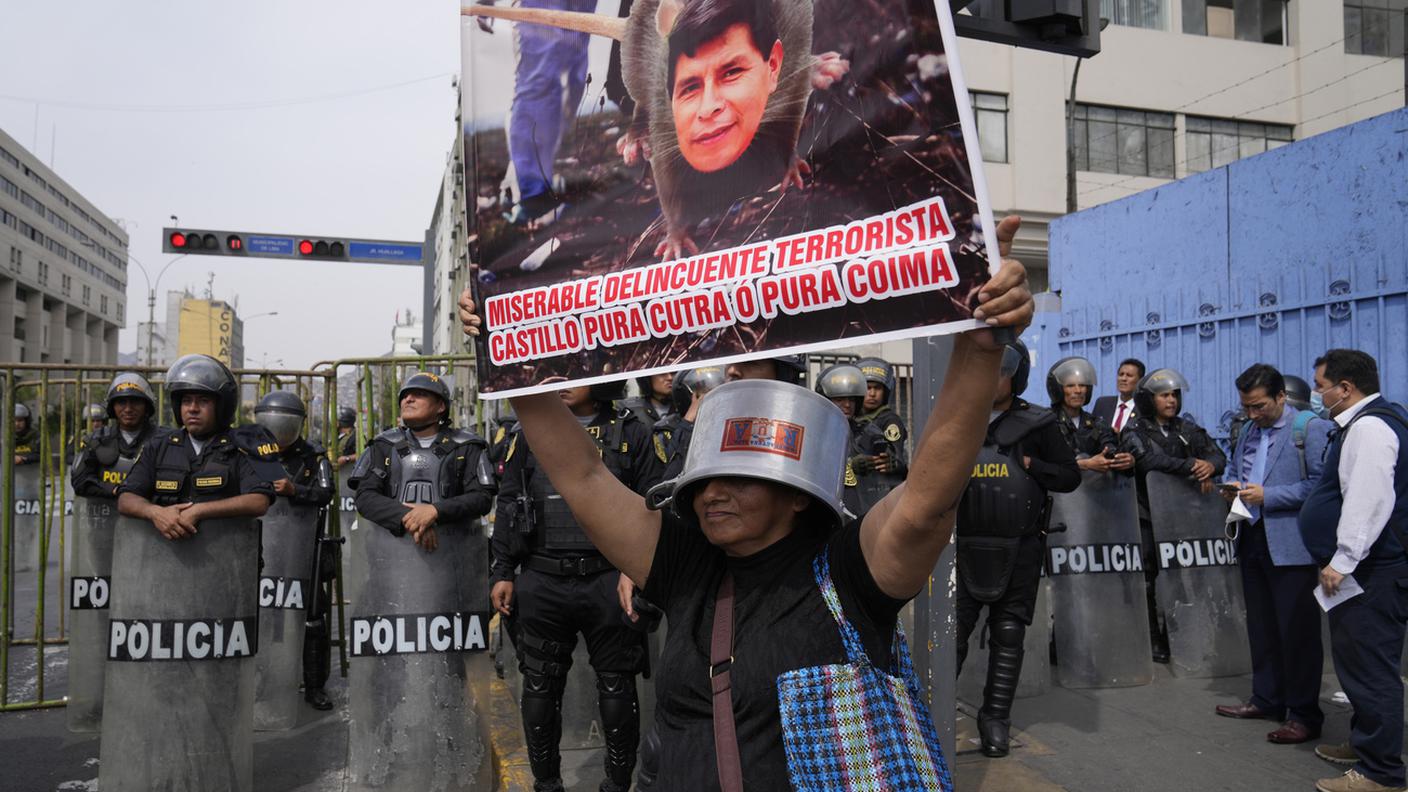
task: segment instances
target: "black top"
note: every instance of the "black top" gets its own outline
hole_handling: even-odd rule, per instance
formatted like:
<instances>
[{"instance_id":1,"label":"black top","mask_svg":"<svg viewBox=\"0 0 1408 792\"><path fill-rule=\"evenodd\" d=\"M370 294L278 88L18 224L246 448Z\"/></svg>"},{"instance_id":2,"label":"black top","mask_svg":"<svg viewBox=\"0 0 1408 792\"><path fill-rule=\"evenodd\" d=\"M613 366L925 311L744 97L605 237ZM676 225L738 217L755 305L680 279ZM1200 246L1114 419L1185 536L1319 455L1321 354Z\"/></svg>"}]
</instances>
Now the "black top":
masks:
<instances>
[{"instance_id":1,"label":"black top","mask_svg":"<svg viewBox=\"0 0 1408 792\"><path fill-rule=\"evenodd\" d=\"M1058 426L1066 440L1076 454L1091 458L1100 454L1106 449L1117 450L1119 442L1109 424L1105 421L1084 410L1074 419L1069 416L1061 405L1056 405L1053 409L1058 419Z\"/></svg>"},{"instance_id":2,"label":"black top","mask_svg":"<svg viewBox=\"0 0 1408 792\"><path fill-rule=\"evenodd\" d=\"M300 437L296 439L287 447L279 451L279 459L287 473L294 493L288 499L295 504L322 508L330 503L334 494L331 484L331 466L323 449L320 444Z\"/></svg>"},{"instance_id":3,"label":"black top","mask_svg":"<svg viewBox=\"0 0 1408 792\"><path fill-rule=\"evenodd\" d=\"M23 432L15 435L14 440L14 455L19 457L15 464L25 465L37 463L40 458L40 438L37 430L32 427Z\"/></svg>"},{"instance_id":4,"label":"black top","mask_svg":"<svg viewBox=\"0 0 1408 792\"><path fill-rule=\"evenodd\" d=\"M127 475L117 468L121 459L135 459L149 438L170 436L172 429L145 422L132 442L128 443L117 426L106 426L81 439L70 472L70 477L75 494L82 497L112 499L117 497L118 488Z\"/></svg>"},{"instance_id":5,"label":"black top","mask_svg":"<svg viewBox=\"0 0 1408 792\"><path fill-rule=\"evenodd\" d=\"M272 502L274 495L271 483L259 475L247 452L232 441L228 432L219 432L207 438L200 452L196 453L188 432L183 429L167 435L154 436L144 443L132 468L117 493L131 492L159 505L169 505L185 502L206 502L252 493L264 495Z\"/></svg>"},{"instance_id":6,"label":"black top","mask_svg":"<svg viewBox=\"0 0 1408 792\"><path fill-rule=\"evenodd\" d=\"M490 510L494 499L494 487L480 482L478 474L479 457L485 450L484 440L473 433L442 426L431 444L430 449L449 458L440 469L441 484L449 489L434 504L440 524L460 523L483 516ZM404 436L409 444L418 441L409 430L399 428L382 433L367 446L349 478L349 484L355 492L355 504L359 514L399 537L407 533L400 520L411 510L392 495L391 468L395 440Z\"/></svg>"},{"instance_id":7,"label":"black top","mask_svg":"<svg viewBox=\"0 0 1408 792\"><path fill-rule=\"evenodd\" d=\"M1075 461L1075 453L1061 432L1057 420L1044 424L1024 436L1018 445L1020 453L1031 458L1026 470L1042 489L1052 492L1062 493L1074 491L1081 483L1081 472ZM1044 408L1036 407L1016 397L1010 410L1031 410L1045 412ZM991 435L993 423L988 431Z\"/></svg>"},{"instance_id":8,"label":"black top","mask_svg":"<svg viewBox=\"0 0 1408 792\"><path fill-rule=\"evenodd\" d=\"M828 537L815 527L801 527L769 547L747 558L730 558L704 538L698 529L666 514L643 596L663 609L670 624L657 675L656 723L661 740L659 790L718 790L712 719L712 699L708 674L710 641L717 588L726 567L733 573L735 588L732 694L745 790L789 790L776 686L779 674L800 668L848 662L840 634L816 585L811 563L824 546L829 546L831 571L846 618L857 628L872 663L888 668L897 614L906 601L890 598L879 589L865 563L859 543L859 522L853 522Z\"/></svg>"}]
</instances>

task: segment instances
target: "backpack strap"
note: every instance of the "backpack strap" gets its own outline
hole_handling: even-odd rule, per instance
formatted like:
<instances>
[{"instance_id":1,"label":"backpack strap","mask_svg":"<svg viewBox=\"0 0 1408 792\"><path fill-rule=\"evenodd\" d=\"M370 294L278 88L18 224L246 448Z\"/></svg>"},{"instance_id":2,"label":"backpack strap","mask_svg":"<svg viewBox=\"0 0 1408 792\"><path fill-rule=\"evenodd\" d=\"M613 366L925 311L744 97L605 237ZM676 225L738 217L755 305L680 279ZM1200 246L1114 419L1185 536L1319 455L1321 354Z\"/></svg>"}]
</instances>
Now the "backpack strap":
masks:
<instances>
[{"instance_id":1,"label":"backpack strap","mask_svg":"<svg viewBox=\"0 0 1408 792\"><path fill-rule=\"evenodd\" d=\"M1308 423L1316 417L1313 413L1307 410L1303 410L1298 412L1292 426L1292 438L1299 456L1301 479L1307 479L1308 473L1305 451Z\"/></svg>"}]
</instances>

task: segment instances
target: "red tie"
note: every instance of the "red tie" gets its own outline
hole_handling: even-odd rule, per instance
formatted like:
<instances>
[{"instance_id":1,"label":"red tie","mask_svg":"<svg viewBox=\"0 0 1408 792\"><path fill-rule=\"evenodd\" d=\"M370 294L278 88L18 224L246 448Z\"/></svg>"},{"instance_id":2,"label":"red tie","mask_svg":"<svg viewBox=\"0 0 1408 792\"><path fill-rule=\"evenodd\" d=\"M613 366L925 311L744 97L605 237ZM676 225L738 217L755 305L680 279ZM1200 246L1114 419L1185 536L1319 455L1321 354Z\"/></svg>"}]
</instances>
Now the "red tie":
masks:
<instances>
[{"instance_id":1,"label":"red tie","mask_svg":"<svg viewBox=\"0 0 1408 792\"><path fill-rule=\"evenodd\" d=\"M1118 405L1118 410L1116 415L1114 428L1116 432L1122 431L1122 427L1124 420L1124 416L1127 406L1126 404L1122 403Z\"/></svg>"}]
</instances>

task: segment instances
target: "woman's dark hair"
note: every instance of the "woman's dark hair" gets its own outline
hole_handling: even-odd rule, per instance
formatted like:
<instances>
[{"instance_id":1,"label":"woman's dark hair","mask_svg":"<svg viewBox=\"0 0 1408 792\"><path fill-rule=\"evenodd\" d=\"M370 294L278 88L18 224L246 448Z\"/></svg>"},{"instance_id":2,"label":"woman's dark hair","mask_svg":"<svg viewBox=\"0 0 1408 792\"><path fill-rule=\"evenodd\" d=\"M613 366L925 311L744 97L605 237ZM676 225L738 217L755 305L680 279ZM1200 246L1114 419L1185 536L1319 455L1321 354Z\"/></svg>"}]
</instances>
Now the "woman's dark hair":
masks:
<instances>
[{"instance_id":1,"label":"woman's dark hair","mask_svg":"<svg viewBox=\"0 0 1408 792\"><path fill-rule=\"evenodd\" d=\"M1359 350L1345 349L1331 349L1314 361L1314 368L1325 367L1324 379L1332 383L1343 381L1347 381L1353 384L1357 390L1366 395L1379 392L1380 384L1376 362L1373 357Z\"/></svg>"},{"instance_id":2,"label":"woman's dark hair","mask_svg":"<svg viewBox=\"0 0 1408 792\"><path fill-rule=\"evenodd\" d=\"M1285 381L1283 375L1271 365L1260 363L1252 365L1236 378L1235 384L1240 393L1249 394L1257 388L1262 388L1267 396L1273 399L1285 391Z\"/></svg>"},{"instance_id":3,"label":"woman's dark hair","mask_svg":"<svg viewBox=\"0 0 1408 792\"><path fill-rule=\"evenodd\" d=\"M748 29L755 47L765 60L778 37L772 0L691 0L677 18L668 36L668 88L673 93L677 63L681 55L693 57L701 46L723 35L726 30L736 24L744 24Z\"/></svg>"},{"instance_id":4,"label":"woman's dark hair","mask_svg":"<svg viewBox=\"0 0 1408 792\"><path fill-rule=\"evenodd\" d=\"M1127 365L1131 365L1137 368L1138 373L1138 377L1142 379L1146 373L1146 366L1142 361L1136 358L1128 358L1121 361L1117 369L1122 368Z\"/></svg>"}]
</instances>

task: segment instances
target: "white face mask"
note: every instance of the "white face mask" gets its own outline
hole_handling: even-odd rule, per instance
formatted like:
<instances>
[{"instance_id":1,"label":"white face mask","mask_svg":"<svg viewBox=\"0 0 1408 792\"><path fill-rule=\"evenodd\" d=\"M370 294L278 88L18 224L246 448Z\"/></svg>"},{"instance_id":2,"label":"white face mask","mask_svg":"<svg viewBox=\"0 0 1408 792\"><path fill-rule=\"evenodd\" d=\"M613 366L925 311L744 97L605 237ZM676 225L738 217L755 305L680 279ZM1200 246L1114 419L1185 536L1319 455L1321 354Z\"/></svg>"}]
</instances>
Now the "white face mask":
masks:
<instances>
[{"instance_id":1,"label":"white face mask","mask_svg":"<svg viewBox=\"0 0 1408 792\"><path fill-rule=\"evenodd\" d=\"M1311 393L1311 407L1314 412L1324 418L1328 418L1333 415L1334 410L1347 398L1347 394L1339 399L1333 404L1325 404L1322 392L1316 391ZM1339 387L1335 385L1330 388Z\"/></svg>"}]
</instances>

